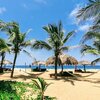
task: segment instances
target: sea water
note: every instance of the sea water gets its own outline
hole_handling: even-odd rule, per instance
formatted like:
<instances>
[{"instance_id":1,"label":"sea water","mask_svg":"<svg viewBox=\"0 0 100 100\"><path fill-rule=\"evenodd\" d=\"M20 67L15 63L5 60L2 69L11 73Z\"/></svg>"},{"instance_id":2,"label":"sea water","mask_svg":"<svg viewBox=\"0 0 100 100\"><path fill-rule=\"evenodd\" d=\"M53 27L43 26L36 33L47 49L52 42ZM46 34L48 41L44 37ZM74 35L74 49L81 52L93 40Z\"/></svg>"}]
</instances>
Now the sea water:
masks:
<instances>
[{"instance_id":1,"label":"sea water","mask_svg":"<svg viewBox=\"0 0 100 100\"><path fill-rule=\"evenodd\" d=\"M34 69L39 66L35 66L25 65L16 65L15 68L23 68L21 69L30 68ZM100 65L91 66L89 65L84 66L87 68L85 69L100 69ZM68 66L63 66L64 69L74 69L76 67L72 65L66 65ZM56 67L52 66L40 66L41 68L54 69ZM85 67L81 65L82 66L78 65L77 68L78 69L83 69ZM6 66L6 68L12 68L11 64L10 66ZM58 66L58 69L61 69L61 66Z\"/></svg>"}]
</instances>

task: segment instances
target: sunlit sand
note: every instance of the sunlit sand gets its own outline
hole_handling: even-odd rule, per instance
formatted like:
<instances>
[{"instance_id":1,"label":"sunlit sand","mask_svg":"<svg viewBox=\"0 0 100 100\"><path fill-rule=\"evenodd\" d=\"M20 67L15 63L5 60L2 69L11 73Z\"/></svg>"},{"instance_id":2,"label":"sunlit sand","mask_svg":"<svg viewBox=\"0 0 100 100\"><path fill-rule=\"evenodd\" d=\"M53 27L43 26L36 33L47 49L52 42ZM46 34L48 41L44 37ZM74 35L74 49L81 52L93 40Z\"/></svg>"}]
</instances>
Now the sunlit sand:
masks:
<instances>
[{"instance_id":1,"label":"sunlit sand","mask_svg":"<svg viewBox=\"0 0 100 100\"><path fill-rule=\"evenodd\" d=\"M7 73L0 75L0 80L14 80L18 81L27 82L27 83L32 81L30 80L37 78L37 77L41 77L44 78L47 83L51 83L51 84L47 89L45 93L45 95L51 96L52 97L56 97L57 99L58 100L99 100L100 96L100 71L98 70L89 70L89 73L75 73L77 77L78 78L62 77L58 77L58 80L55 80L53 76L51 79L50 74L55 72L53 71L55 70L49 70L45 72L31 72L31 70L30 69L24 70L26 69L15 69L14 76L14 78L12 79L10 77L10 73ZM73 71L72 68L71 70ZM60 71L59 69L58 72Z\"/></svg>"}]
</instances>

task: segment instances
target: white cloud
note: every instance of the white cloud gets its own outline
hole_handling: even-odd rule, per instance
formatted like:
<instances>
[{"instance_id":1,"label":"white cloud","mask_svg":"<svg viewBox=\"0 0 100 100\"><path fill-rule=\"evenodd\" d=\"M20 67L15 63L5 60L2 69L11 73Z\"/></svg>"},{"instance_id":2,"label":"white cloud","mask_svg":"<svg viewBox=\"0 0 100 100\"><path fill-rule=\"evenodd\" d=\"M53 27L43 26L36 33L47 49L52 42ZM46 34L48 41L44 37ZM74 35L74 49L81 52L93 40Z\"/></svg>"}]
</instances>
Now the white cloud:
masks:
<instances>
[{"instance_id":1,"label":"white cloud","mask_svg":"<svg viewBox=\"0 0 100 100\"><path fill-rule=\"evenodd\" d=\"M66 33L66 30L65 29L61 30L65 33Z\"/></svg>"},{"instance_id":2,"label":"white cloud","mask_svg":"<svg viewBox=\"0 0 100 100\"><path fill-rule=\"evenodd\" d=\"M69 16L71 17L75 17L78 12L81 8L81 5L79 4L78 3L74 10L73 9Z\"/></svg>"},{"instance_id":3,"label":"white cloud","mask_svg":"<svg viewBox=\"0 0 100 100\"><path fill-rule=\"evenodd\" d=\"M47 4L47 0L33 0L37 3L42 4Z\"/></svg>"},{"instance_id":4,"label":"white cloud","mask_svg":"<svg viewBox=\"0 0 100 100\"><path fill-rule=\"evenodd\" d=\"M83 4L77 4L75 8L69 15L70 19L72 20L72 24L74 24L78 27L77 31L81 31L86 32L88 31L91 25L90 21L94 20L92 19L94 18L92 18L88 20L90 22L86 23L85 23L81 25L79 25L80 19L77 19L76 17L78 12L82 7Z\"/></svg>"},{"instance_id":5,"label":"white cloud","mask_svg":"<svg viewBox=\"0 0 100 100\"><path fill-rule=\"evenodd\" d=\"M78 12L82 7L83 4L77 4L75 8L73 9L69 15L69 17L72 21L72 24L77 24L75 25L79 24L80 21L81 20L76 18Z\"/></svg>"},{"instance_id":6,"label":"white cloud","mask_svg":"<svg viewBox=\"0 0 100 100\"><path fill-rule=\"evenodd\" d=\"M25 4L21 5L25 8L27 8L29 7Z\"/></svg>"},{"instance_id":7,"label":"white cloud","mask_svg":"<svg viewBox=\"0 0 100 100\"><path fill-rule=\"evenodd\" d=\"M78 29L79 31L83 31L87 32L89 29L91 25L87 24L83 25L80 25Z\"/></svg>"},{"instance_id":8,"label":"white cloud","mask_svg":"<svg viewBox=\"0 0 100 100\"><path fill-rule=\"evenodd\" d=\"M0 14L4 13L6 10L6 8L4 7L0 7Z\"/></svg>"}]
</instances>

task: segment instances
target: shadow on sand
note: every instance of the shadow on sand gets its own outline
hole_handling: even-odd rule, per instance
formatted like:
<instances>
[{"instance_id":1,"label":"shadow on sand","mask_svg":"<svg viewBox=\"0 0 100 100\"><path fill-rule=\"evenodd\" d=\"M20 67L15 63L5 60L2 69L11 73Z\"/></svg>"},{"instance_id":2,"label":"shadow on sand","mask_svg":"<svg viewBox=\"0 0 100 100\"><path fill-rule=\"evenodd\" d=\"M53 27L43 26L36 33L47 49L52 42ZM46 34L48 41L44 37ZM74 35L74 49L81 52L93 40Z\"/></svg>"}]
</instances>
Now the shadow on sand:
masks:
<instances>
[{"instance_id":1,"label":"shadow on sand","mask_svg":"<svg viewBox=\"0 0 100 100\"><path fill-rule=\"evenodd\" d=\"M25 80L29 79L33 79L34 78L35 79L44 73L46 72L33 73L24 72L28 74L26 75L19 75L12 77L15 79L20 79L18 78Z\"/></svg>"},{"instance_id":2,"label":"shadow on sand","mask_svg":"<svg viewBox=\"0 0 100 100\"><path fill-rule=\"evenodd\" d=\"M91 71L87 72L85 72L90 74L83 76L81 76L86 73L82 73L83 74L79 73L74 73L73 76L67 76L69 77L65 76L58 76L57 80L55 81L63 80L65 82L70 82L72 86L73 85L74 86L75 85L75 81L82 81L91 83L100 84L100 78L88 78L93 75L94 75L100 71L94 72L89 72ZM24 80L31 79L35 79L41 75L45 73L46 72L32 73L24 72L28 75L20 75L14 76L14 79L20 79ZM43 79L48 80L55 80L54 76L52 77L46 79L46 78Z\"/></svg>"},{"instance_id":3,"label":"shadow on sand","mask_svg":"<svg viewBox=\"0 0 100 100\"><path fill-rule=\"evenodd\" d=\"M100 71L94 72L89 72L91 71L85 73L91 73L88 75L83 76L79 73L72 74L74 75L69 77L65 76L67 77L63 76L61 78L61 76L57 78L56 82L57 81L62 80L65 82L70 82L72 86L73 85L74 86L75 85L75 81L82 81L91 83L100 84L100 78L88 78L88 77L93 75L99 72ZM48 80L55 80L55 78L53 77L49 79L45 79ZM99 85L98 87L100 88Z\"/></svg>"}]
</instances>

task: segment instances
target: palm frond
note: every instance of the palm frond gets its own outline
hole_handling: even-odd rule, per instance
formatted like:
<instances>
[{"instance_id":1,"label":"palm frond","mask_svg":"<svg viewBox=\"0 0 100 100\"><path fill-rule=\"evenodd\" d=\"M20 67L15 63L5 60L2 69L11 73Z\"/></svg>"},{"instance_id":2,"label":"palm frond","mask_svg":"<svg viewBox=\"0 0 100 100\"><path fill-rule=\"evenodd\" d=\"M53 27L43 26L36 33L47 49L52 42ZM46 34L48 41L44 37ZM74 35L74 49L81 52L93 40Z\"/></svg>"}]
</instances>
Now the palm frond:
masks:
<instances>
[{"instance_id":1,"label":"palm frond","mask_svg":"<svg viewBox=\"0 0 100 100\"><path fill-rule=\"evenodd\" d=\"M28 29L26 33L26 35L32 31L32 29Z\"/></svg>"},{"instance_id":2,"label":"palm frond","mask_svg":"<svg viewBox=\"0 0 100 100\"><path fill-rule=\"evenodd\" d=\"M28 31L24 33L20 34L21 42L25 41L26 37L26 35L33 29L28 29Z\"/></svg>"},{"instance_id":3,"label":"palm frond","mask_svg":"<svg viewBox=\"0 0 100 100\"><path fill-rule=\"evenodd\" d=\"M33 59L35 59L28 51L24 49L23 52Z\"/></svg>"},{"instance_id":4,"label":"palm frond","mask_svg":"<svg viewBox=\"0 0 100 100\"><path fill-rule=\"evenodd\" d=\"M100 50L100 40L96 40L98 41L94 41L93 46L96 46L94 47L98 49L99 52Z\"/></svg>"},{"instance_id":5,"label":"palm frond","mask_svg":"<svg viewBox=\"0 0 100 100\"><path fill-rule=\"evenodd\" d=\"M62 22L60 20L58 26L58 30L59 32L57 33L61 33L63 29Z\"/></svg>"},{"instance_id":6,"label":"palm frond","mask_svg":"<svg viewBox=\"0 0 100 100\"><path fill-rule=\"evenodd\" d=\"M95 1L91 0L90 1L90 3L85 7L79 10L76 17L80 19L80 21L83 21L89 18L94 17L99 14L97 13L100 13L100 1L98 0L93 0ZM95 20L96 20L96 19L95 18Z\"/></svg>"},{"instance_id":7,"label":"palm frond","mask_svg":"<svg viewBox=\"0 0 100 100\"><path fill-rule=\"evenodd\" d=\"M76 31L72 31L68 33L64 39L63 42L64 43L68 41L68 39L72 38L71 37L75 32Z\"/></svg>"},{"instance_id":8,"label":"palm frond","mask_svg":"<svg viewBox=\"0 0 100 100\"><path fill-rule=\"evenodd\" d=\"M19 45L22 47L32 46L31 45L31 40L27 40L29 41L24 41Z\"/></svg>"},{"instance_id":9,"label":"palm frond","mask_svg":"<svg viewBox=\"0 0 100 100\"><path fill-rule=\"evenodd\" d=\"M32 80L33 84L40 90L41 88L37 81L36 80Z\"/></svg>"},{"instance_id":10,"label":"palm frond","mask_svg":"<svg viewBox=\"0 0 100 100\"><path fill-rule=\"evenodd\" d=\"M100 50L99 52L97 49L90 47L92 46L84 45L81 50L82 55L83 54L87 54L88 53L96 55L100 54Z\"/></svg>"},{"instance_id":11,"label":"palm frond","mask_svg":"<svg viewBox=\"0 0 100 100\"><path fill-rule=\"evenodd\" d=\"M16 36L17 35L13 32L9 37L8 40L11 42L15 40Z\"/></svg>"},{"instance_id":12,"label":"palm frond","mask_svg":"<svg viewBox=\"0 0 100 100\"><path fill-rule=\"evenodd\" d=\"M48 26L44 26L43 28L46 32L51 34L51 29L49 24Z\"/></svg>"},{"instance_id":13,"label":"palm frond","mask_svg":"<svg viewBox=\"0 0 100 100\"><path fill-rule=\"evenodd\" d=\"M98 58L94 60L90 63L93 65L94 65L99 62L100 62L100 58Z\"/></svg>"},{"instance_id":14,"label":"palm frond","mask_svg":"<svg viewBox=\"0 0 100 100\"><path fill-rule=\"evenodd\" d=\"M52 48L47 42L43 41L35 41L35 42L32 46L32 48L37 49L43 49L44 48L48 50L51 50Z\"/></svg>"},{"instance_id":15,"label":"palm frond","mask_svg":"<svg viewBox=\"0 0 100 100\"><path fill-rule=\"evenodd\" d=\"M43 92L47 84L44 80L43 78L39 78L38 76L38 79L41 85L41 89Z\"/></svg>"},{"instance_id":16,"label":"palm frond","mask_svg":"<svg viewBox=\"0 0 100 100\"><path fill-rule=\"evenodd\" d=\"M0 28L1 32L2 30L6 25L6 23L1 20L0 21Z\"/></svg>"},{"instance_id":17,"label":"palm frond","mask_svg":"<svg viewBox=\"0 0 100 100\"><path fill-rule=\"evenodd\" d=\"M83 37L81 41L83 43L88 40L93 39L99 39L100 41L100 32L96 32L90 31L91 32L87 32Z\"/></svg>"},{"instance_id":18,"label":"palm frond","mask_svg":"<svg viewBox=\"0 0 100 100\"><path fill-rule=\"evenodd\" d=\"M69 50L69 46L63 46L65 47L61 47L60 51L68 51Z\"/></svg>"},{"instance_id":19,"label":"palm frond","mask_svg":"<svg viewBox=\"0 0 100 100\"><path fill-rule=\"evenodd\" d=\"M0 39L0 52L3 52L10 51L10 50L5 40L1 38Z\"/></svg>"},{"instance_id":20,"label":"palm frond","mask_svg":"<svg viewBox=\"0 0 100 100\"><path fill-rule=\"evenodd\" d=\"M100 24L95 24L97 25L94 25L90 27L90 31L96 32L100 32ZM100 22L99 21L99 23L100 23Z\"/></svg>"}]
</instances>

